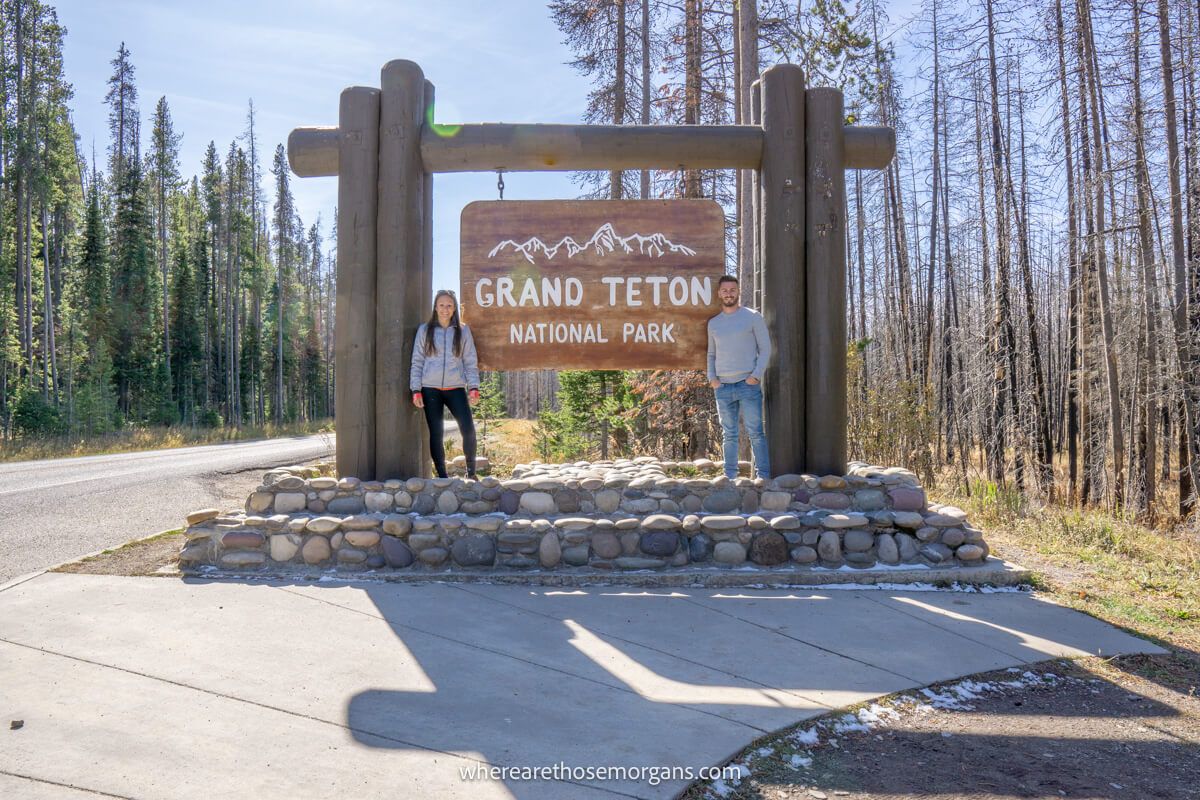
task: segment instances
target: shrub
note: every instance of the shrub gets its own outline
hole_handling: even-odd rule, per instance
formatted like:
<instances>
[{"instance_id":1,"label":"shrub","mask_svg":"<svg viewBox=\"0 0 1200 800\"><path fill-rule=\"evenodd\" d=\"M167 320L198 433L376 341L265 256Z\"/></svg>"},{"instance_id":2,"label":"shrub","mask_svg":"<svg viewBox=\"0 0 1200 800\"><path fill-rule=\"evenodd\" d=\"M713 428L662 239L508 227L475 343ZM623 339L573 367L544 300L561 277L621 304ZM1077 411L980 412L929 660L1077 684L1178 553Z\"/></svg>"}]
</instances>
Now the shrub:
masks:
<instances>
[{"instance_id":1,"label":"shrub","mask_svg":"<svg viewBox=\"0 0 1200 800\"><path fill-rule=\"evenodd\" d=\"M27 387L21 390L17 398L13 414L13 425L20 434L31 436L45 436L65 433L65 425L59 410L35 390Z\"/></svg>"}]
</instances>

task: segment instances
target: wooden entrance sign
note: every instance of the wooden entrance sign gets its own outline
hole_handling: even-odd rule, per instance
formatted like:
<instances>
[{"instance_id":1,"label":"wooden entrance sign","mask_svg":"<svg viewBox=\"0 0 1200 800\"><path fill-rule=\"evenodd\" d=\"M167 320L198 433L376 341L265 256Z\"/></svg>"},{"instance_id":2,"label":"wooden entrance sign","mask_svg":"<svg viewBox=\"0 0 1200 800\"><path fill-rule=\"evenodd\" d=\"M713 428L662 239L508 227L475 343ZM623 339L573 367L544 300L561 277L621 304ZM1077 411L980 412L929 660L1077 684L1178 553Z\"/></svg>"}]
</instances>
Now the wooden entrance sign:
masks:
<instances>
[{"instance_id":1,"label":"wooden entrance sign","mask_svg":"<svg viewBox=\"0 0 1200 800\"><path fill-rule=\"evenodd\" d=\"M461 212L461 305L463 318L472 328L482 370L557 369L705 369L707 340L706 323L718 310L715 284L724 271L724 213L713 200L611 200L603 201L492 201L471 203Z\"/></svg>"},{"instance_id":2,"label":"wooden entrance sign","mask_svg":"<svg viewBox=\"0 0 1200 800\"><path fill-rule=\"evenodd\" d=\"M339 126L296 128L289 137L289 163L299 177L339 175L336 371L337 460L339 473L369 480L428 474L425 427L404 386L415 330L426 317L431 299L431 218L432 173L498 171L754 169L754 232L745 237L761 270L761 307L774 347L763 384L772 473L842 473L846 467L845 169L883 169L896 153L892 128L846 125L840 90L807 86L800 67L781 63L766 70L753 88L751 125L659 126L500 124L441 125L433 122L433 89L416 63L396 59L383 67L380 88L352 87L343 92ZM710 201L686 201L709 209L662 220L679 228L643 228L642 220L602 214L606 201L553 203L559 214L524 227L518 209L534 206L510 201L469 207L464 214L464 278L464 316L475 328L485 368L704 368L705 338L662 342L663 314L693 314L698 323L715 313L715 304L700 311L689 270L694 266L714 281L723 270L723 243L703 222L716 206ZM516 303L510 308L481 305L473 294L483 280L512 277L514 300L521 301L525 274L536 278L534 292L539 300L556 291L541 279L563 276L560 292L567 296L562 250L547 254L561 240L614 242L654 232L696 251L696 262L674 249L670 273L625 252L592 262L579 277L583 298L579 306ZM659 320L657 343L648 327L626 339L624 325L640 321L631 300L641 300L645 325ZM533 322L536 347L512 344L512 324ZM673 278L687 274L688 309L661 306L663 290L682 299L683 285ZM587 322L599 323L607 342L583 342ZM514 246L495 248L506 240L521 245L536 236L545 246L537 253ZM693 336L690 321L671 333ZM658 288L660 307L645 306ZM565 329L567 342L554 340Z\"/></svg>"}]
</instances>

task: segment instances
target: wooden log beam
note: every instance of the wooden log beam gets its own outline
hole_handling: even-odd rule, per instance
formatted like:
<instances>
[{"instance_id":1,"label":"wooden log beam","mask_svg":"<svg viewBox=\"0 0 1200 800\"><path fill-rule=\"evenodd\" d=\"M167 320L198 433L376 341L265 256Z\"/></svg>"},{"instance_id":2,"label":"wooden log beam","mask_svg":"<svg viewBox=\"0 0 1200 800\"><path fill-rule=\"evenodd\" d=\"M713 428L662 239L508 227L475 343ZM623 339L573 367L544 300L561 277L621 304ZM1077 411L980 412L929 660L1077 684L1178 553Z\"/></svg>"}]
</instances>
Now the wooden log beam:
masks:
<instances>
[{"instance_id":1,"label":"wooden log beam","mask_svg":"<svg viewBox=\"0 0 1200 800\"><path fill-rule=\"evenodd\" d=\"M750 125L700 126L647 126L503 124L482 124L428 127L421 138L422 157L431 172L602 170L741 168L756 168L761 158L762 130Z\"/></svg>"},{"instance_id":2,"label":"wooden log beam","mask_svg":"<svg viewBox=\"0 0 1200 800\"><path fill-rule=\"evenodd\" d=\"M846 466L847 430L846 244L846 214L843 124L844 102L841 90L826 88L809 88L806 93L806 292L806 447L806 470L819 475L844 475Z\"/></svg>"},{"instance_id":3,"label":"wooden log beam","mask_svg":"<svg viewBox=\"0 0 1200 800\"><path fill-rule=\"evenodd\" d=\"M760 179L762 210L762 312L772 340L773 350L764 381L765 420L770 449L770 474L805 473L806 287L805 243L805 77L797 65L779 64L764 71L761 81L761 107L764 142Z\"/></svg>"},{"instance_id":4,"label":"wooden log beam","mask_svg":"<svg viewBox=\"0 0 1200 800\"><path fill-rule=\"evenodd\" d=\"M648 126L520 125L482 124L426 126L421 135L422 158L427 172L504 171L563 171L597 169L645 169L760 168L763 132L759 125L721 126ZM337 128L303 127L292 130L288 141L289 163L299 177L321 177L338 175ZM845 126L845 168L876 169L886 167L895 153L895 131L888 127Z\"/></svg>"},{"instance_id":5,"label":"wooden log beam","mask_svg":"<svg viewBox=\"0 0 1200 800\"><path fill-rule=\"evenodd\" d=\"M427 433L421 412L410 402L409 372L416 330L425 315L427 300L423 293L424 284L426 229L425 177L419 149L419 133L424 121L426 86L420 66L410 61L394 59L382 68L378 157L378 266L374 296L376 365L375 374L375 478L380 479L419 477L428 471L427 449L421 447Z\"/></svg>"},{"instance_id":6,"label":"wooden log beam","mask_svg":"<svg viewBox=\"0 0 1200 800\"><path fill-rule=\"evenodd\" d=\"M335 325L338 333L335 343L336 384L335 391L336 463L339 475L371 480L375 478L375 328L377 187L380 90L369 87L350 87L341 93L338 135L338 161L341 174L338 187L338 214Z\"/></svg>"},{"instance_id":7,"label":"wooden log beam","mask_svg":"<svg viewBox=\"0 0 1200 800\"><path fill-rule=\"evenodd\" d=\"M294 128L288 136L288 158L291 169L298 177L318 177L337 176L339 172L339 145L338 126L326 127L309 126Z\"/></svg>"},{"instance_id":8,"label":"wooden log beam","mask_svg":"<svg viewBox=\"0 0 1200 800\"><path fill-rule=\"evenodd\" d=\"M890 163L896 152L896 137L894 128L882 126L861 126L845 125L843 129L843 167L851 169L882 169Z\"/></svg>"},{"instance_id":9,"label":"wooden log beam","mask_svg":"<svg viewBox=\"0 0 1200 800\"><path fill-rule=\"evenodd\" d=\"M762 131L758 126L635 126L504 124L485 123L462 125L426 125L421 135L422 160L428 172L511 171L563 171L599 169L757 168L761 159ZM337 176L336 151L330 144L330 128L304 127L294 129L289 136L289 164L299 177Z\"/></svg>"}]
</instances>

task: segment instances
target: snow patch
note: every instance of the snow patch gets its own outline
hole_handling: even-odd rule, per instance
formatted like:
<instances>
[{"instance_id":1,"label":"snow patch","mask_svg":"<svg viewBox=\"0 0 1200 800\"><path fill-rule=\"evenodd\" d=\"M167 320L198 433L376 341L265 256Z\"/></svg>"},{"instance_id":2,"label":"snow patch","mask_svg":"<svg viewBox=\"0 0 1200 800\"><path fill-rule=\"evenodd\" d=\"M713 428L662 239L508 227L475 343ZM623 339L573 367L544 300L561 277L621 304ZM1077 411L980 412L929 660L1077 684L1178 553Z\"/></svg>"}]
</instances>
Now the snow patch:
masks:
<instances>
[{"instance_id":1,"label":"snow patch","mask_svg":"<svg viewBox=\"0 0 1200 800\"><path fill-rule=\"evenodd\" d=\"M841 734L851 732L868 732L872 729L871 725L860 721L858 716L854 714L846 714L837 721L833 727L834 734Z\"/></svg>"},{"instance_id":2,"label":"snow patch","mask_svg":"<svg viewBox=\"0 0 1200 800\"><path fill-rule=\"evenodd\" d=\"M737 769L739 773L737 777L731 777L728 782L724 779L720 778L713 781L708 790L710 794L719 797L725 797L729 796L742 780L750 774L750 769L743 763L739 762L730 765L731 768Z\"/></svg>"},{"instance_id":3,"label":"snow patch","mask_svg":"<svg viewBox=\"0 0 1200 800\"><path fill-rule=\"evenodd\" d=\"M970 710L971 707L965 704L950 691L939 693L928 688L924 688L919 691L930 701L926 704L938 709L953 710Z\"/></svg>"},{"instance_id":4,"label":"snow patch","mask_svg":"<svg viewBox=\"0 0 1200 800\"><path fill-rule=\"evenodd\" d=\"M799 745L810 746L816 746L820 741L819 735L816 727L813 728L801 729L791 734L788 738L793 742Z\"/></svg>"}]
</instances>

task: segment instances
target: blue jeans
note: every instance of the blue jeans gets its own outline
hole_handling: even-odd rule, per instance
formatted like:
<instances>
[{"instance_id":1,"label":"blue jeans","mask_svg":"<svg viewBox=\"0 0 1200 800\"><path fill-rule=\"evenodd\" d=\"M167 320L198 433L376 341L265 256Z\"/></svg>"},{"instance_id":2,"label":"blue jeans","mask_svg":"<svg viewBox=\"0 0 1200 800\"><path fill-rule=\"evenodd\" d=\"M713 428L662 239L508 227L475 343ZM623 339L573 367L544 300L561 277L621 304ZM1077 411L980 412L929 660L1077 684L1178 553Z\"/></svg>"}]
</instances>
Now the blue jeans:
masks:
<instances>
[{"instance_id":1,"label":"blue jeans","mask_svg":"<svg viewBox=\"0 0 1200 800\"><path fill-rule=\"evenodd\" d=\"M738 463L739 414L744 423L749 436L757 477L770 478L768 448L763 423L763 398L761 384L749 384L743 380L735 383L723 383L715 391L716 400L723 437L724 470L727 477L736 479Z\"/></svg>"}]
</instances>

